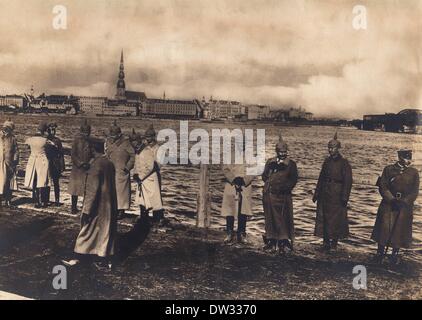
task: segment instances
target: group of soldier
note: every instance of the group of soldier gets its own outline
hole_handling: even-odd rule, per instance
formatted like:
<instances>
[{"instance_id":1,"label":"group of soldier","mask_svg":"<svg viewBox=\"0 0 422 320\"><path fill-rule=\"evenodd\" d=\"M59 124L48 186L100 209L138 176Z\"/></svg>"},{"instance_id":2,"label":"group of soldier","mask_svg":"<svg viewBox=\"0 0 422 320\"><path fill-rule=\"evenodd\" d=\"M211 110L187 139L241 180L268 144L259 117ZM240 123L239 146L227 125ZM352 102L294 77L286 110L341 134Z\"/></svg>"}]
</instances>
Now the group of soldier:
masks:
<instances>
[{"instance_id":1,"label":"group of soldier","mask_svg":"<svg viewBox=\"0 0 422 320\"><path fill-rule=\"evenodd\" d=\"M391 247L392 253L389 260L393 263L399 263L399 248L410 248L412 240L413 206L419 192L419 177L418 170L411 166L412 158L412 150L398 150L398 158L397 162L386 167L377 181L377 185L382 198L377 215L371 238L379 244L375 260L381 262ZM275 145L276 156L266 162L262 177L264 184L262 197L265 220L264 250L283 255L289 250L293 251L293 246L295 235L292 192L298 181L298 170L295 161L289 158L288 146L280 135L279 142ZM335 250L339 240L349 237L348 204L353 182L351 164L340 154L341 144L336 135L328 143L328 156L323 163L312 199L316 206L316 217L314 235L323 239L322 249L326 251ZM233 164L222 166L226 181L222 207L222 213L226 218L226 225L227 235L225 239L226 244L237 241L243 244L246 240L246 227L247 215L252 215L252 182L254 177L248 175L246 165ZM234 230L234 221L237 214L238 221L237 238Z\"/></svg>"},{"instance_id":2,"label":"group of soldier","mask_svg":"<svg viewBox=\"0 0 422 320\"><path fill-rule=\"evenodd\" d=\"M71 152L72 166L67 192L71 195L71 214L78 214L78 198L83 197L81 216L82 226L74 248L75 258L63 262L71 266L78 264L83 256L94 255L102 258L110 266L109 258L114 255L118 219L124 217L131 204L131 174L137 186L136 202L140 209L140 219L148 219L151 212L154 225L162 226L166 223L161 195L161 182L160 165L157 159L157 146L155 129L151 126L142 134L134 132L125 136L116 122L112 124L105 140L91 136L91 127L85 120L74 139ZM388 248L392 248L391 260L397 263L399 248L409 248L412 240L413 205L419 193L419 172L411 166L412 150L399 150L397 162L385 168L377 183L382 198L371 238L378 243L377 259L381 260L386 255ZM265 220L264 251L285 255L287 249L293 250L295 233L292 194L298 180L298 171L296 162L289 158L288 146L281 136L275 147L276 156L266 162L262 177L264 184L262 196ZM328 251L336 249L339 240L347 238L349 234L347 209L352 186L352 168L348 161L340 154L341 144L336 135L328 144L328 156L323 163L313 197L317 205L316 214L315 235L323 239L323 249ZM63 146L56 134L57 124L41 122L36 133L24 142L31 149L25 172L25 187L32 189L35 206L40 208L49 206L50 180L53 184L55 198L54 205L60 206L60 178L65 169ZM240 164L222 165L225 184L221 212L226 219L226 244L247 243L246 228L248 218L252 213L252 183L255 177L247 174L247 166ZM0 137L0 205L11 206L12 190L17 189L16 179L19 151L14 133L15 125L8 119L3 125ZM236 218L238 222L237 232L233 232Z\"/></svg>"}]
</instances>

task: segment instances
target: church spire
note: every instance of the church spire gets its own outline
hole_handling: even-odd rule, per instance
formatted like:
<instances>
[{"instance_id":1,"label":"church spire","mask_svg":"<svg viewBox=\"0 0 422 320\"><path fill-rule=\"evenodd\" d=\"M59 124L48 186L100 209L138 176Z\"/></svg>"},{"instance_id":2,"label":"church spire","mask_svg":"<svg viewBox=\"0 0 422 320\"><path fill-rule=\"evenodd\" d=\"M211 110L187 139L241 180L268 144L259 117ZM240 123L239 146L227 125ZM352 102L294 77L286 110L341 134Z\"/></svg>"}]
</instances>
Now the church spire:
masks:
<instances>
[{"instance_id":1,"label":"church spire","mask_svg":"<svg viewBox=\"0 0 422 320\"><path fill-rule=\"evenodd\" d=\"M120 64L118 78L117 84L116 99L124 99L126 98L125 91L125 80L124 65L123 50L122 48L121 55Z\"/></svg>"}]
</instances>

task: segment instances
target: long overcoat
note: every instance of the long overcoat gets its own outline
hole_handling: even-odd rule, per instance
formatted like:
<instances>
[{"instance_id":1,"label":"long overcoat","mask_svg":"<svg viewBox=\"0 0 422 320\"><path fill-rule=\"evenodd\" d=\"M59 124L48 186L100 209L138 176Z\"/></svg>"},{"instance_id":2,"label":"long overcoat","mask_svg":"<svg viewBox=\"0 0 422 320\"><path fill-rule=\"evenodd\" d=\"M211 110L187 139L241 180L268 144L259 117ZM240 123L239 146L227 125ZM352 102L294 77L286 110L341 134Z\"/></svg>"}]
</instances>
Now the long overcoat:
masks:
<instances>
[{"instance_id":1,"label":"long overcoat","mask_svg":"<svg viewBox=\"0 0 422 320\"><path fill-rule=\"evenodd\" d=\"M47 157L49 161L50 169L50 174L53 179L58 179L65 169L65 163L62 143L60 138L56 137L49 137L48 140L51 141L51 144L48 144L46 149Z\"/></svg>"},{"instance_id":2,"label":"long overcoat","mask_svg":"<svg viewBox=\"0 0 422 320\"><path fill-rule=\"evenodd\" d=\"M412 240L413 206L419 192L419 175L417 169L412 167L404 168L397 164L387 166L383 171L378 183L379 189L382 199L378 210L375 224L371 238L379 244L384 246L388 245L394 248L410 248ZM402 204L395 203L394 199L396 198L397 193L401 193Z\"/></svg>"},{"instance_id":3,"label":"long overcoat","mask_svg":"<svg viewBox=\"0 0 422 320\"><path fill-rule=\"evenodd\" d=\"M267 160L262 177L264 182L263 195L263 204L265 220L265 231L267 239L278 240L283 240L287 239L294 240L294 219L293 212L292 191L296 184L298 179L298 172L296 163L288 158L281 162L277 162L277 158Z\"/></svg>"},{"instance_id":4,"label":"long overcoat","mask_svg":"<svg viewBox=\"0 0 422 320\"><path fill-rule=\"evenodd\" d=\"M91 160L89 171L87 169L87 178L82 211L82 227L76 241L74 252L81 254L90 254L102 257L107 257L112 256L115 252L115 242L117 231L117 201L115 185L115 171L112 162L107 159L105 155L101 155Z\"/></svg>"},{"instance_id":5,"label":"long overcoat","mask_svg":"<svg viewBox=\"0 0 422 320\"><path fill-rule=\"evenodd\" d=\"M239 205L241 201L240 214L251 215L253 214L252 207L253 207L252 200L252 181L254 180L255 176L247 174L248 165L243 163L244 164L223 164L222 167L223 174L225 179L225 183L223 197L221 211L222 216L238 216ZM241 191L241 195L237 192L234 184L234 180L236 177L240 177L244 179L245 183L245 186L243 186Z\"/></svg>"},{"instance_id":6,"label":"long overcoat","mask_svg":"<svg viewBox=\"0 0 422 320\"><path fill-rule=\"evenodd\" d=\"M80 196L84 195L85 182L86 178L86 170L82 167L84 164L88 164L91 158L89 142L87 136L79 135L75 137L72 147L71 155L72 163L72 168L69 180L68 191L70 195Z\"/></svg>"},{"instance_id":7,"label":"long overcoat","mask_svg":"<svg viewBox=\"0 0 422 320\"><path fill-rule=\"evenodd\" d=\"M116 183L116 187L118 206L118 210L124 210L129 209L130 205L131 190L130 175L130 170L132 170L134 166L135 160L135 153L133 147L130 142L128 138L122 135L118 140L114 141L110 140L110 139L106 141L105 148L106 154L115 166L116 178L115 176Z\"/></svg>"},{"instance_id":8,"label":"long overcoat","mask_svg":"<svg viewBox=\"0 0 422 320\"><path fill-rule=\"evenodd\" d=\"M34 188L32 187L40 188L49 186L50 182L49 167L49 162L46 155L46 147L48 143L47 138L40 136L35 136L28 138L25 142L26 145L29 145L31 151L28 160L25 173L25 177L24 184L26 188Z\"/></svg>"},{"instance_id":9,"label":"long overcoat","mask_svg":"<svg viewBox=\"0 0 422 320\"><path fill-rule=\"evenodd\" d=\"M157 161L157 157L158 145L148 145L140 152L135 155L135 163L133 173L138 175L142 182L137 191L137 204L144 207L148 210L156 211L163 209L163 206L161 194L160 172L159 165Z\"/></svg>"},{"instance_id":10,"label":"long overcoat","mask_svg":"<svg viewBox=\"0 0 422 320\"><path fill-rule=\"evenodd\" d=\"M0 132L0 196L7 190L17 190L16 167L19 161L19 152L18 145L16 139L13 134L5 135Z\"/></svg>"},{"instance_id":11,"label":"long overcoat","mask_svg":"<svg viewBox=\"0 0 422 320\"><path fill-rule=\"evenodd\" d=\"M313 198L317 200L317 209L315 231L315 235L322 238L335 239L339 239L346 238L349 234L349 228L347 212L347 205L351 191L352 185L352 168L347 160L340 155L335 158L329 157L324 161Z\"/></svg>"}]
</instances>

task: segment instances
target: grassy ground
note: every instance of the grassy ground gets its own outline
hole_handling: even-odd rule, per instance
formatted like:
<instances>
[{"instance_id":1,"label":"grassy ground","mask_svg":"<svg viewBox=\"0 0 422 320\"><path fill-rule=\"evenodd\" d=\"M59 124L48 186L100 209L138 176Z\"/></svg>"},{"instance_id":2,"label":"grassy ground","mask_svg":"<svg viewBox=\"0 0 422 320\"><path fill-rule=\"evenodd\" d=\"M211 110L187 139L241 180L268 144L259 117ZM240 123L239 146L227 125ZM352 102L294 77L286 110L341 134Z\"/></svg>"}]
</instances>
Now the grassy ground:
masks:
<instances>
[{"instance_id":1,"label":"grassy ground","mask_svg":"<svg viewBox=\"0 0 422 320\"><path fill-rule=\"evenodd\" d=\"M221 243L223 232L216 230L204 231L172 221L172 229L166 232L153 232L145 225L119 224L120 263L114 271L98 271L92 264L68 269L68 290L55 290L52 285L54 266L60 264L61 259L70 257L79 226L79 218L28 210L0 210L0 289L36 299L418 299L422 298L420 264L408 260L395 267L385 264L381 266L373 263L369 255L340 247L337 252L327 254L320 251L318 246L301 243L296 244L295 252L283 258L261 252L258 243L248 246L226 246ZM359 264L366 266L368 274L368 290L357 290L353 288L353 267Z\"/></svg>"}]
</instances>

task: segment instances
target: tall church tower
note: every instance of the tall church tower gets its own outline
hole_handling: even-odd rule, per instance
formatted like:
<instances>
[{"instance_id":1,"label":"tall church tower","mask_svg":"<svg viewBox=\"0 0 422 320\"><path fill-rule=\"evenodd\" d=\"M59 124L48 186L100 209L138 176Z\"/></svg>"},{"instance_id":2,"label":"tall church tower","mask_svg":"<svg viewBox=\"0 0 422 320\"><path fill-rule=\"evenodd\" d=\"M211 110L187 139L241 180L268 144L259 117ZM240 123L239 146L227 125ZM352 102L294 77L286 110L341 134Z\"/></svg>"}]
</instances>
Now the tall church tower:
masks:
<instances>
[{"instance_id":1,"label":"tall church tower","mask_svg":"<svg viewBox=\"0 0 422 320\"><path fill-rule=\"evenodd\" d=\"M125 82L124 80L125 76L124 69L123 50L122 50L121 54L121 58L120 63L119 72L117 84L116 99L123 100L127 99L126 98L125 91Z\"/></svg>"}]
</instances>

